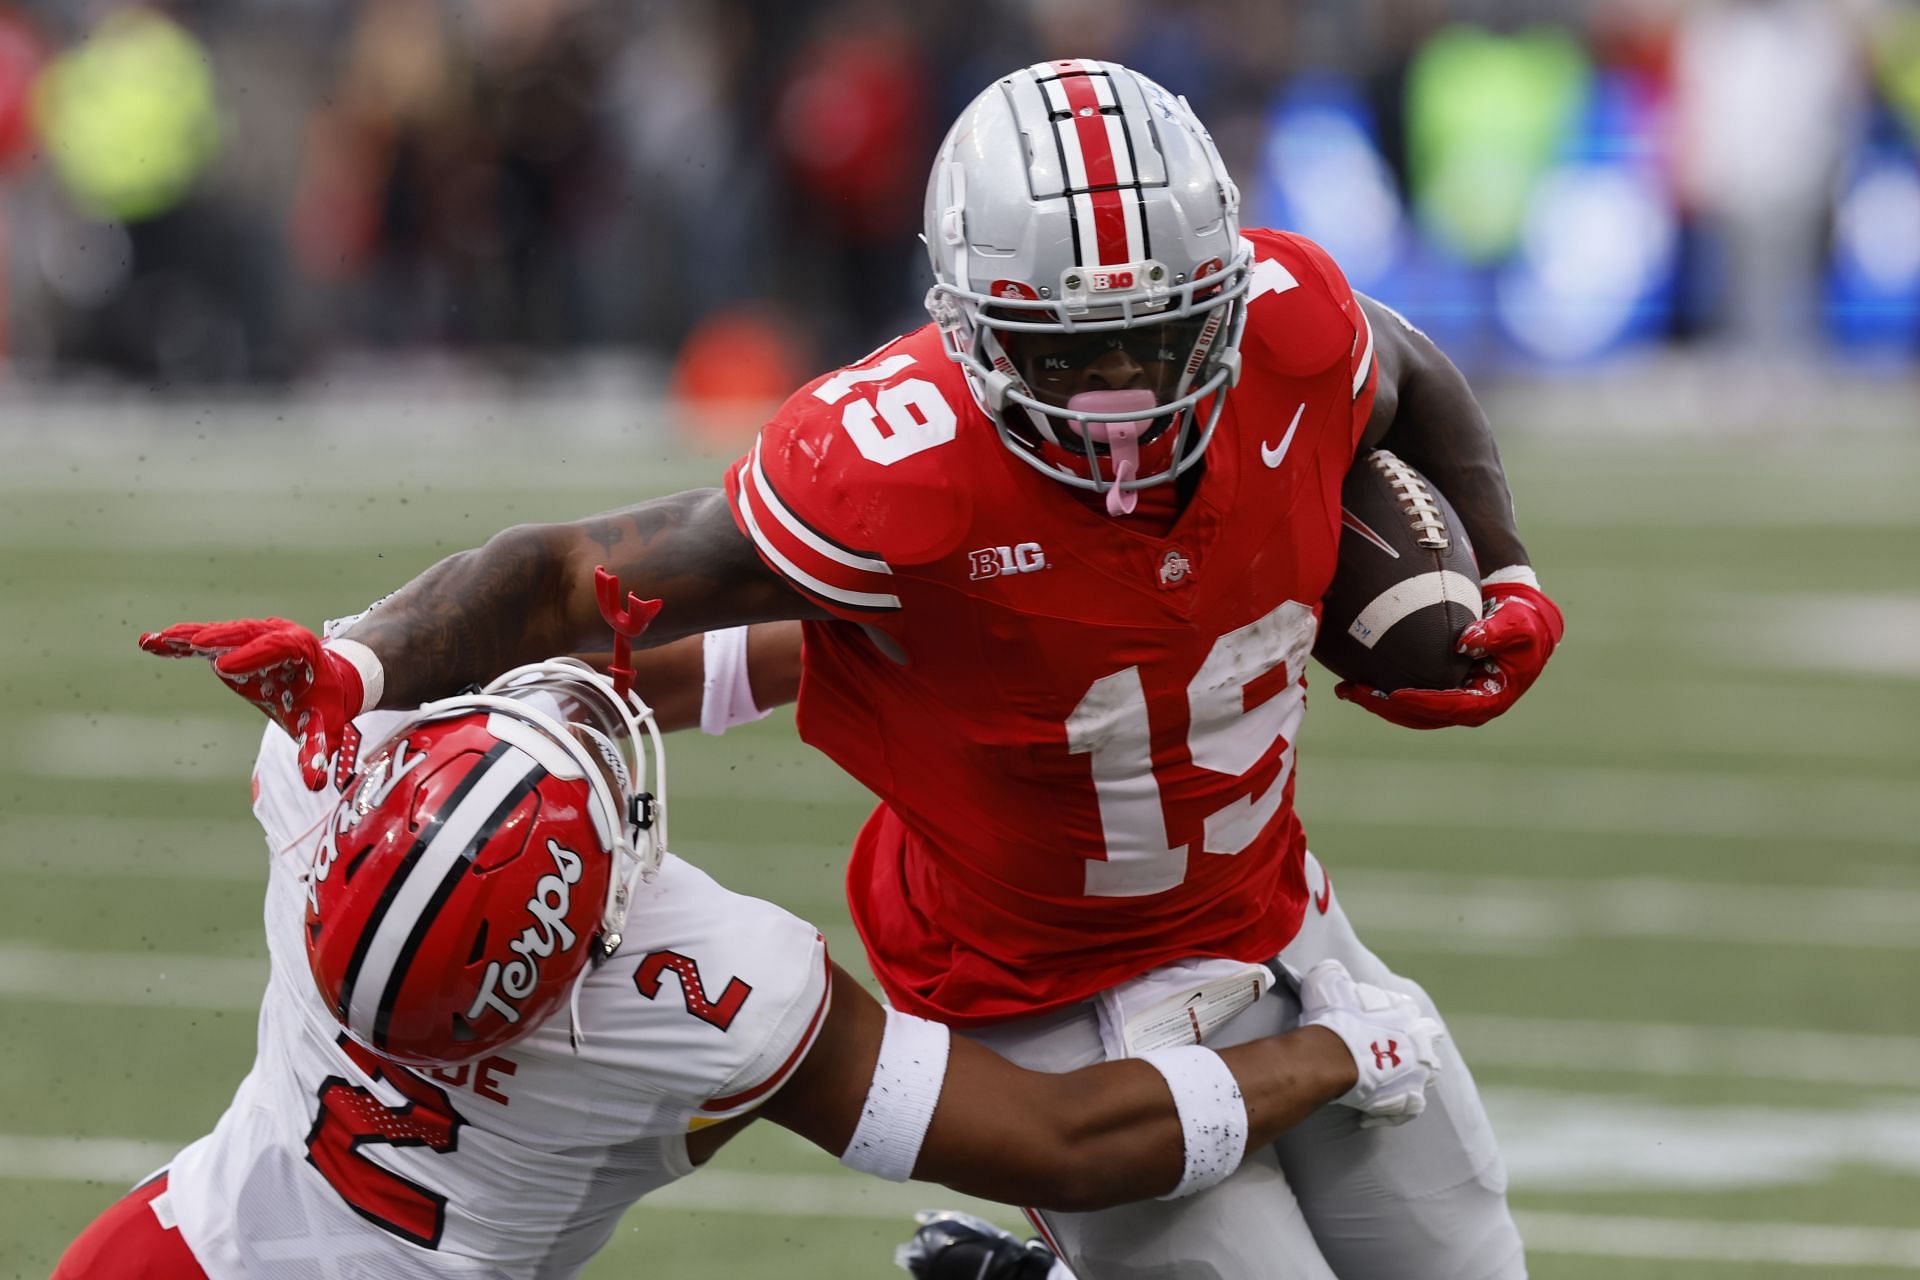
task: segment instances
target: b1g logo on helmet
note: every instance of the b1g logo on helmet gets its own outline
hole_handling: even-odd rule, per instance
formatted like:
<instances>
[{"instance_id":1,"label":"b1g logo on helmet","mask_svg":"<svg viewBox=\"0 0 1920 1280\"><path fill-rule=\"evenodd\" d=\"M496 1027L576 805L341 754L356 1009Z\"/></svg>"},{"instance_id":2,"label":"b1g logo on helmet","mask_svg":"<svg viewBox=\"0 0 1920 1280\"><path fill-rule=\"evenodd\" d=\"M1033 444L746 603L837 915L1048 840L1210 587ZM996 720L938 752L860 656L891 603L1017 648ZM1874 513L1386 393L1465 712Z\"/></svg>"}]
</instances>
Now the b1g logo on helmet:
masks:
<instances>
[{"instance_id":1,"label":"b1g logo on helmet","mask_svg":"<svg viewBox=\"0 0 1920 1280\"><path fill-rule=\"evenodd\" d=\"M539 961L574 946L578 937L566 921L571 905L571 887L582 879L583 865L580 855L549 838L546 846L556 865L556 871L541 877L525 907L534 921L507 945L519 957L506 962L492 961L484 973L478 994L465 1016L471 1023L489 1008L501 1014L510 1024L519 1022L521 1014L515 1002L525 999L539 984Z\"/></svg>"}]
</instances>

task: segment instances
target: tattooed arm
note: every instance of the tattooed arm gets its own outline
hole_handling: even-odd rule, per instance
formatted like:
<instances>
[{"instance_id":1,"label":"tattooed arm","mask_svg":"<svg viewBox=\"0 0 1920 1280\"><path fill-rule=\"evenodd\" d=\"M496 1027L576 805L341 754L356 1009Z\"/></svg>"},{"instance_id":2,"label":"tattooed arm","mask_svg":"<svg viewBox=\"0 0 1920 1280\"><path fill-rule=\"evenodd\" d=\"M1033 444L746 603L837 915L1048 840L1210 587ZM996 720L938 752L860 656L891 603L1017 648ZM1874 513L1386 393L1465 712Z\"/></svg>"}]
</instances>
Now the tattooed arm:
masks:
<instances>
[{"instance_id":1,"label":"tattooed arm","mask_svg":"<svg viewBox=\"0 0 1920 1280\"><path fill-rule=\"evenodd\" d=\"M1483 572L1530 563L1516 531L1512 500L1488 420L1462 375L1440 349L1387 306L1358 294L1373 330L1378 371L1375 399L1363 440L1365 447L1386 447L1429 477L1451 502L1465 524Z\"/></svg>"},{"instance_id":2,"label":"tattooed arm","mask_svg":"<svg viewBox=\"0 0 1920 1280\"><path fill-rule=\"evenodd\" d=\"M387 672L383 707L411 706L551 654L605 648L605 628L595 599L593 573L598 564L619 576L623 588L666 603L646 638L653 643L745 622L830 616L797 594L765 566L735 524L720 490L684 492L567 524L516 526L478 548L453 555L425 572L352 627L346 635L372 648Z\"/></svg>"}]
</instances>

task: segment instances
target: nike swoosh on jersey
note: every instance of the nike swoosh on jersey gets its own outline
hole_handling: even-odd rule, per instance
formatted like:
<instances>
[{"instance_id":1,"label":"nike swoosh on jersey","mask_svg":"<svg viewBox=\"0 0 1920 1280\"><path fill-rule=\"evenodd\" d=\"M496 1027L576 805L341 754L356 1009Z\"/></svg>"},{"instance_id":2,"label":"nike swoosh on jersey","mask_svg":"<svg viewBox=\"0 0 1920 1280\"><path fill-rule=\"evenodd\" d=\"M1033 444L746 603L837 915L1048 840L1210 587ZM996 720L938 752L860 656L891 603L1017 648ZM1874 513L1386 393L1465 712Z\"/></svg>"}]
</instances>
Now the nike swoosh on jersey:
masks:
<instances>
[{"instance_id":1,"label":"nike swoosh on jersey","mask_svg":"<svg viewBox=\"0 0 1920 1280\"><path fill-rule=\"evenodd\" d=\"M1280 465L1289 449L1307 405L1303 401L1297 409L1286 432L1277 446L1269 446L1263 441L1261 445L1261 456L1264 463L1268 468L1276 468Z\"/></svg>"}]
</instances>

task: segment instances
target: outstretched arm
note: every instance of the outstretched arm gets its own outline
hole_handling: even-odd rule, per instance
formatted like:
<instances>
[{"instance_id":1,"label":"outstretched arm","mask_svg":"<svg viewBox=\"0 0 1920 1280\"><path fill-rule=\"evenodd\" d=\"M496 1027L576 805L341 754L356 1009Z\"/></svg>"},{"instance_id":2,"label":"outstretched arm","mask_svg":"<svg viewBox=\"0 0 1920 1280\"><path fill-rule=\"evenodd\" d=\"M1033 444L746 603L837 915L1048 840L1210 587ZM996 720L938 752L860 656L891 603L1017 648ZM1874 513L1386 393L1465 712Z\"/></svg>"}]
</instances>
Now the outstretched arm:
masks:
<instances>
[{"instance_id":1,"label":"outstretched arm","mask_svg":"<svg viewBox=\"0 0 1920 1280\"><path fill-rule=\"evenodd\" d=\"M720 490L688 491L571 523L516 526L493 537L484 546L449 557L426 571L352 627L345 637L369 646L387 673L381 706L410 706L554 653L603 648L605 632L594 593L593 569L600 564L618 576L624 589L666 602L647 639L659 643L720 626L783 618L828 617L769 571L736 526Z\"/></svg>"},{"instance_id":2,"label":"outstretched arm","mask_svg":"<svg viewBox=\"0 0 1920 1280\"><path fill-rule=\"evenodd\" d=\"M301 770L308 787L320 789L349 720L367 709L411 707L556 653L603 653L612 638L595 595L595 568L604 565L630 590L665 602L665 610L646 635L651 645L745 622L829 616L768 570L735 524L720 490L685 492L572 523L516 526L494 537L481 547L446 558L381 603L325 645L310 629L277 617L176 625L140 636L141 648L162 657L208 657L222 680L301 742ZM673 712L690 724L699 720L698 644L662 658L642 686L643 693L691 670L692 701ZM762 649L790 652L795 679L787 680L779 663L769 661L765 707L791 698L797 679L798 637L790 630Z\"/></svg>"}]
</instances>

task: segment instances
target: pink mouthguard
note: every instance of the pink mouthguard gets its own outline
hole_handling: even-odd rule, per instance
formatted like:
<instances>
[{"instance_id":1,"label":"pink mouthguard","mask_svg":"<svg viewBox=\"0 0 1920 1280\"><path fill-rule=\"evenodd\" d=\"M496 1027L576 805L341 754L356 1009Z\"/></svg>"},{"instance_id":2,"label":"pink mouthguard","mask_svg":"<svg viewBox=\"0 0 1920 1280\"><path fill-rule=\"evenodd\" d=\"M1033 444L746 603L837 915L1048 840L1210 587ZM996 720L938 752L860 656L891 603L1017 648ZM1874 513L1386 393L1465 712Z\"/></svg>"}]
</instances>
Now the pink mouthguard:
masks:
<instances>
[{"instance_id":1,"label":"pink mouthguard","mask_svg":"<svg viewBox=\"0 0 1920 1280\"><path fill-rule=\"evenodd\" d=\"M1120 488L1121 483L1137 479L1139 455L1138 437L1151 426L1157 401L1152 389L1081 391L1068 399L1067 410L1096 413L1142 412L1149 415L1134 421L1088 422L1075 420L1078 427L1088 439L1108 447L1113 473L1113 483L1106 493L1108 515L1115 516L1131 513L1137 504L1137 492Z\"/></svg>"}]
</instances>

